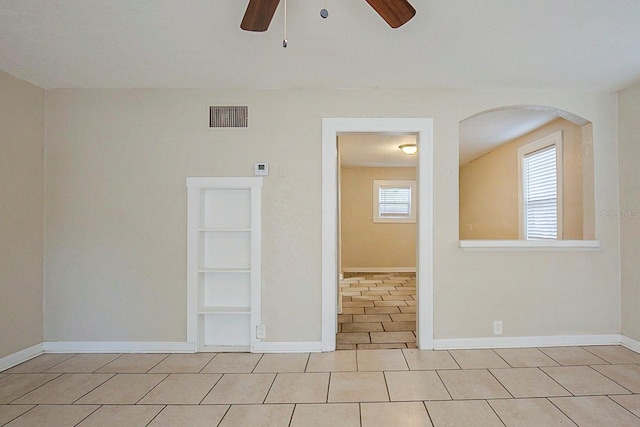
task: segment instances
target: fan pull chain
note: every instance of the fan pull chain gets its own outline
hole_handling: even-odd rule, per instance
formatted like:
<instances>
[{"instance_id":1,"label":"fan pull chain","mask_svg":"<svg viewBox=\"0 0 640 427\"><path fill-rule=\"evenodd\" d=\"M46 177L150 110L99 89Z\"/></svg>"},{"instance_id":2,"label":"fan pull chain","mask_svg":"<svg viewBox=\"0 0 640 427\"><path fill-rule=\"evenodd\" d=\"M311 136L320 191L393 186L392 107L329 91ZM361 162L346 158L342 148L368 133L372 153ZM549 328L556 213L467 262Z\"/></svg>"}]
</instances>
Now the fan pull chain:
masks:
<instances>
[{"instance_id":1,"label":"fan pull chain","mask_svg":"<svg viewBox=\"0 0 640 427\"><path fill-rule=\"evenodd\" d=\"M287 37L287 2L288 1L284 0L284 27L283 44L283 48L286 48L288 44Z\"/></svg>"}]
</instances>

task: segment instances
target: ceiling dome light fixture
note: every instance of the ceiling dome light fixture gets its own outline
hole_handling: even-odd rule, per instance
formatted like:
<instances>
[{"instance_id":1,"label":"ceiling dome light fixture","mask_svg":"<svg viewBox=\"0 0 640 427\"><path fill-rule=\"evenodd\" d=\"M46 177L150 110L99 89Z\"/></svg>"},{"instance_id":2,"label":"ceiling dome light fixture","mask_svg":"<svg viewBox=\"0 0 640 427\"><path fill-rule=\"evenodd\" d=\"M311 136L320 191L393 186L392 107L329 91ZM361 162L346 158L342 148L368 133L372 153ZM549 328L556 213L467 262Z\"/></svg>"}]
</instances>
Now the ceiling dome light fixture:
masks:
<instances>
[{"instance_id":1,"label":"ceiling dome light fixture","mask_svg":"<svg viewBox=\"0 0 640 427\"><path fill-rule=\"evenodd\" d=\"M399 146L399 147L404 154L408 155L412 155L416 154L418 149L417 144L403 144Z\"/></svg>"}]
</instances>

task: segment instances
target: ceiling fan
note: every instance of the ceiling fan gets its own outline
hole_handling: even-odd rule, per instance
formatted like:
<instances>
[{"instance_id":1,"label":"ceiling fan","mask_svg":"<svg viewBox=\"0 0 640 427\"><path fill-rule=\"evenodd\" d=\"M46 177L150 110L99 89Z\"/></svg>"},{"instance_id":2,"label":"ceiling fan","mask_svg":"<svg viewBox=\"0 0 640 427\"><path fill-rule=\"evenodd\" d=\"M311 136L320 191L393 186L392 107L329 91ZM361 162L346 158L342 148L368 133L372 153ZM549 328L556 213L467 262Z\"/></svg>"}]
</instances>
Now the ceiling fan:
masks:
<instances>
[{"instance_id":1,"label":"ceiling fan","mask_svg":"<svg viewBox=\"0 0 640 427\"><path fill-rule=\"evenodd\" d=\"M262 32L267 30L276 10L280 0L250 0L240 26L242 29L247 31ZM393 28L398 28L413 18L416 12L412 5L406 0L366 0L369 5Z\"/></svg>"}]
</instances>

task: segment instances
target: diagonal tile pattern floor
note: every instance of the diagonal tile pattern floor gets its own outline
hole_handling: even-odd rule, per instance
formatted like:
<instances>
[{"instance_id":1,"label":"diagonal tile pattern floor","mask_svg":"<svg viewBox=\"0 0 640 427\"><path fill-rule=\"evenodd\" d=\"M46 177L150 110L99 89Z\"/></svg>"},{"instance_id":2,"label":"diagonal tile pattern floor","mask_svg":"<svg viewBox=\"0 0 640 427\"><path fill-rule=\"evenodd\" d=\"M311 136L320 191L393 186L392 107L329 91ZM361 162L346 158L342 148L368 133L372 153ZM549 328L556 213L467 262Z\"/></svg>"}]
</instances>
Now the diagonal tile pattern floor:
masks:
<instances>
[{"instance_id":1,"label":"diagonal tile pattern floor","mask_svg":"<svg viewBox=\"0 0 640 427\"><path fill-rule=\"evenodd\" d=\"M0 373L0 426L238 426L299 427L330 426L362 427L393 426L519 426L640 426L640 354L619 346L571 347L435 351L412 349L349 350L330 353L278 354L252 354L214 353L157 355L139 354L45 354Z\"/></svg>"},{"instance_id":2,"label":"diagonal tile pattern floor","mask_svg":"<svg viewBox=\"0 0 640 427\"><path fill-rule=\"evenodd\" d=\"M338 317L337 350L416 348L416 278L415 273L346 273L340 284L343 302L343 311Z\"/></svg>"}]
</instances>

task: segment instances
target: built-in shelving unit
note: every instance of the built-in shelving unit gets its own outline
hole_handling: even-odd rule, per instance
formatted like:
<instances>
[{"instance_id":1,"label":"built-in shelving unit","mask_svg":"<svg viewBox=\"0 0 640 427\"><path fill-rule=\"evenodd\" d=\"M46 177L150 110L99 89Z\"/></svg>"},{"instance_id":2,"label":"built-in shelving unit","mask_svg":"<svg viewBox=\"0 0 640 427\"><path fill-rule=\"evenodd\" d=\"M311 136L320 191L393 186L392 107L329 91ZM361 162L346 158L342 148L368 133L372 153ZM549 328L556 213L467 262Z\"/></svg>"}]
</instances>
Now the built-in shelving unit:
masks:
<instances>
[{"instance_id":1,"label":"built-in shelving unit","mask_svg":"<svg viewBox=\"0 0 640 427\"><path fill-rule=\"evenodd\" d=\"M260 342L255 332L261 321L261 196L262 178L244 177L187 177L188 199L187 298L188 314L187 339L194 344L195 351L251 351L255 343Z\"/></svg>"}]
</instances>

